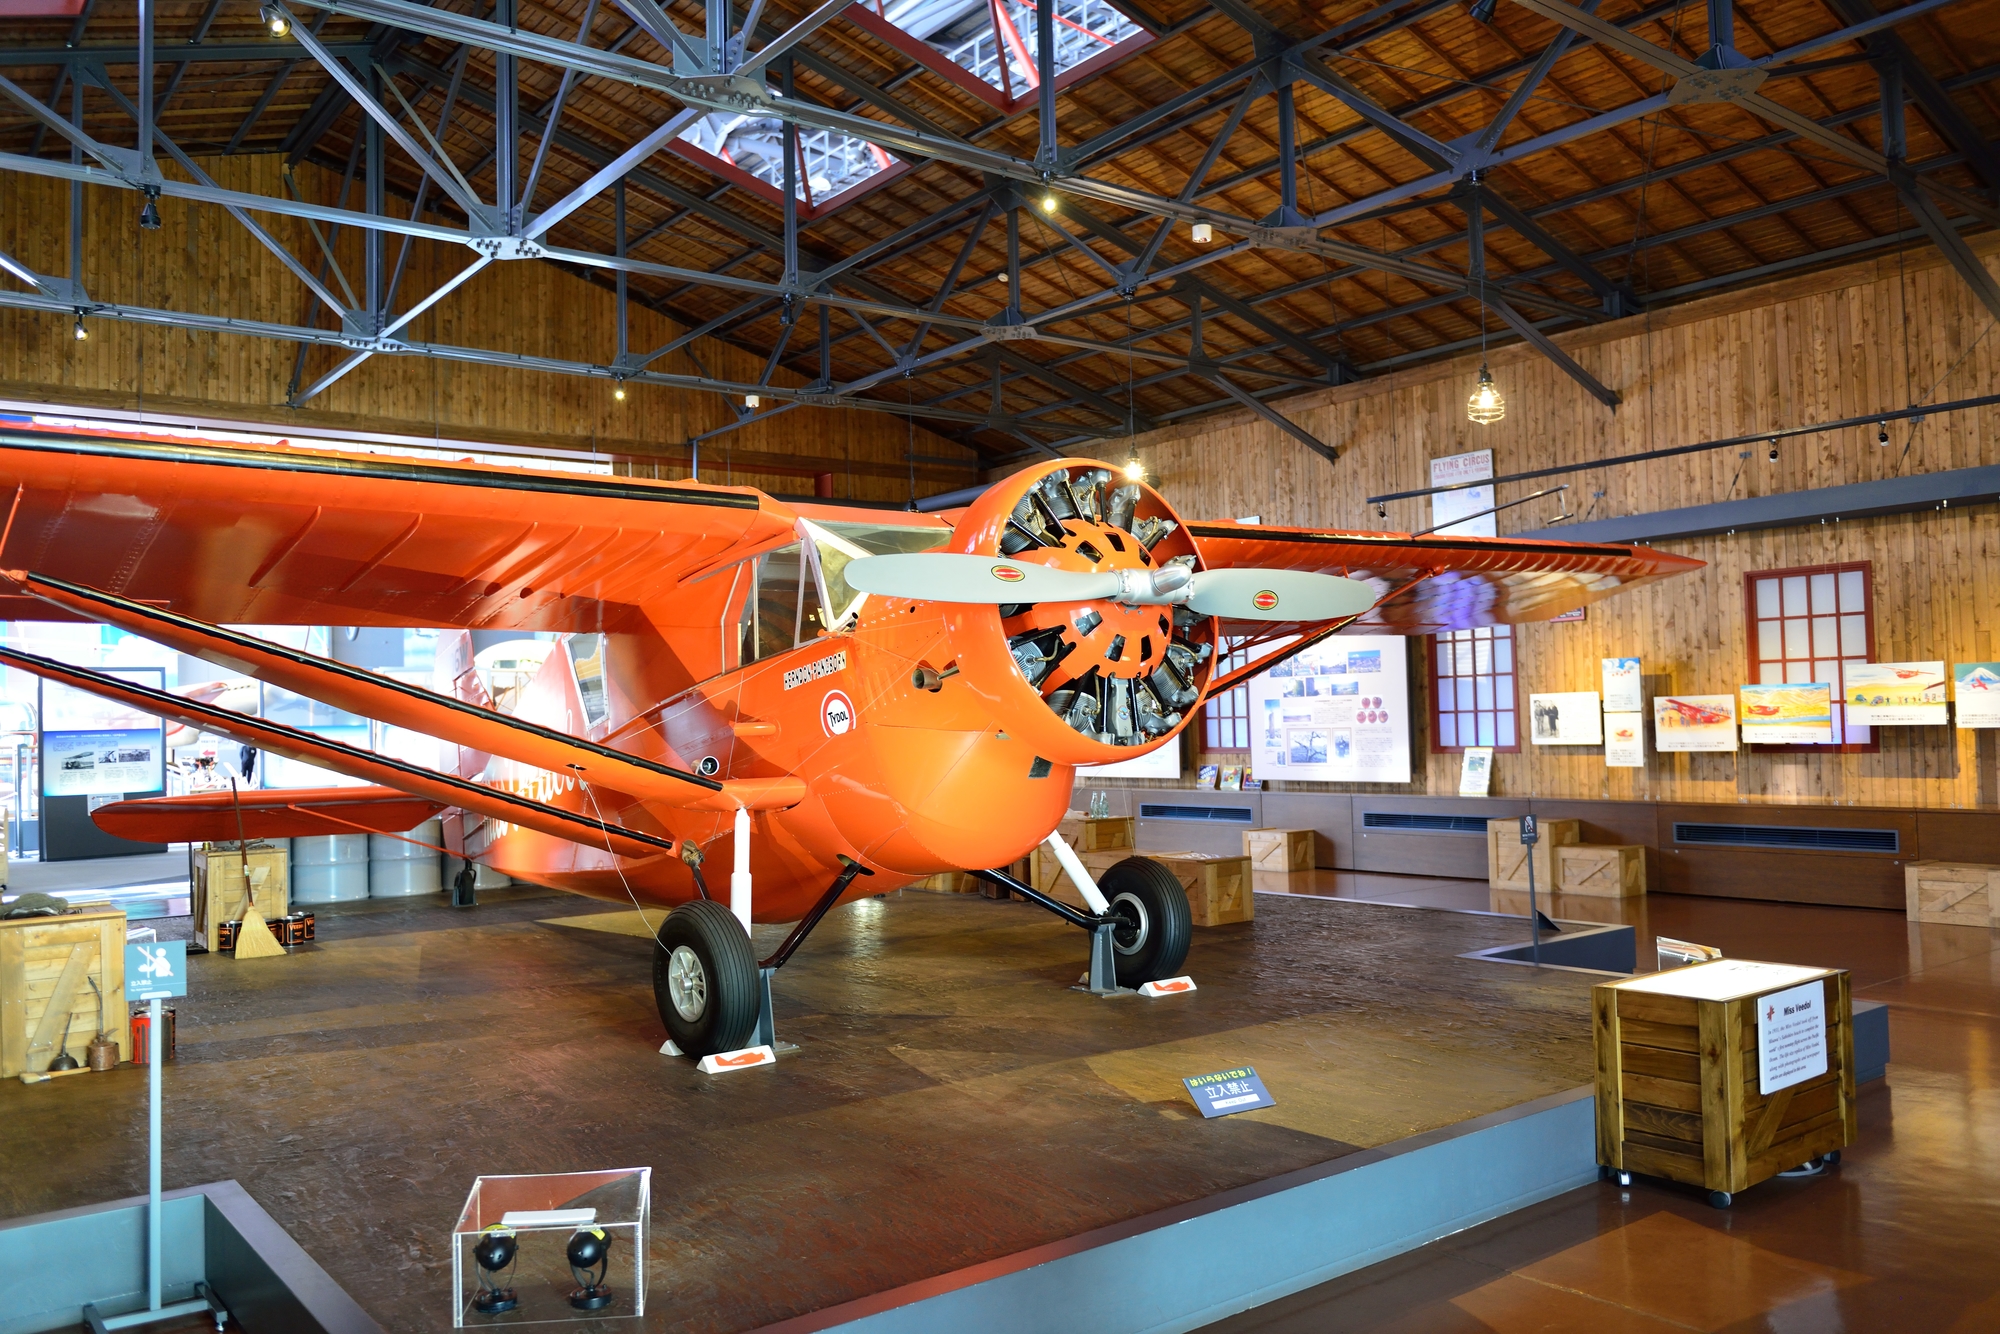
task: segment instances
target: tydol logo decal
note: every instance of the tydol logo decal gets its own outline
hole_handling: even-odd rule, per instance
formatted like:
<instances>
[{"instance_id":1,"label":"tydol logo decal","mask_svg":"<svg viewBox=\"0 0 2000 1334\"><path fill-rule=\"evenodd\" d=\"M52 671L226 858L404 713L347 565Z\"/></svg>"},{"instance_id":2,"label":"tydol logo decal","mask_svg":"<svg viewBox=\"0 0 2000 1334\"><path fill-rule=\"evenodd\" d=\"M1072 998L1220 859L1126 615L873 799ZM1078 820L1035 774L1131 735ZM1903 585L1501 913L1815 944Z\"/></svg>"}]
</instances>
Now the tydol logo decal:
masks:
<instances>
[{"instance_id":1,"label":"tydol logo decal","mask_svg":"<svg viewBox=\"0 0 2000 1334\"><path fill-rule=\"evenodd\" d=\"M1267 611L1275 608L1278 603L1279 599L1275 592L1268 590L1263 590L1253 595L1251 601L1254 608L1260 611Z\"/></svg>"},{"instance_id":2,"label":"tydol logo decal","mask_svg":"<svg viewBox=\"0 0 2000 1334\"><path fill-rule=\"evenodd\" d=\"M854 725L854 709L850 700L843 692L836 690L828 693L823 700L822 709L823 728L828 736L836 736L847 733Z\"/></svg>"},{"instance_id":3,"label":"tydol logo decal","mask_svg":"<svg viewBox=\"0 0 2000 1334\"><path fill-rule=\"evenodd\" d=\"M1003 582L1010 583L1019 583L1026 578L1025 572L1016 566L1001 564L997 564L991 568L992 576Z\"/></svg>"}]
</instances>

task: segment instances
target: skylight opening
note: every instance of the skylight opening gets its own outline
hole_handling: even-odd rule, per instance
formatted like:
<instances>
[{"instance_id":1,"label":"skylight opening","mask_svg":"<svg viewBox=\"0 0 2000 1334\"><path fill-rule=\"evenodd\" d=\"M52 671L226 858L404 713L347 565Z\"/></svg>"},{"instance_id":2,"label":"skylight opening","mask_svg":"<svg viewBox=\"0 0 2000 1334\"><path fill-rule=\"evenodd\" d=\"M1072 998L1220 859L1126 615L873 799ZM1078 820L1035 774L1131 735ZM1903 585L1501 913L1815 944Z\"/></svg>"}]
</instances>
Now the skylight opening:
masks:
<instances>
[{"instance_id":1,"label":"skylight opening","mask_svg":"<svg viewBox=\"0 0 2000 1334\"><path fill-rule=\"evenodd\" d=\"M905 0L903 5L889 5L885 17L928 41L946 57L988 83L1018 98L1038 88L1037 0ZM1054 68L1059 75L1143 33L1144 29L1107 0L1054 0L1055 41ZM920 29L926 21L934 24L928 34ZM910 18L899 17L899 10L909 10Z\"/></svg>"},{"instance_id":2,"label":"skylight opening","mask_svg":"<svg viewBox=\"0 0 2000 1334\"><path fill-rule=\"evenodd\" d=\"M876 145L837 131L800 129L794 191L797 198L810 209L823 204L895 165L895 158ZM683 142L751 176L782 195L784 184L784 125L778 118L744 114L712 113L691 124L680 136Z\"/></svg>"}]
</instances>

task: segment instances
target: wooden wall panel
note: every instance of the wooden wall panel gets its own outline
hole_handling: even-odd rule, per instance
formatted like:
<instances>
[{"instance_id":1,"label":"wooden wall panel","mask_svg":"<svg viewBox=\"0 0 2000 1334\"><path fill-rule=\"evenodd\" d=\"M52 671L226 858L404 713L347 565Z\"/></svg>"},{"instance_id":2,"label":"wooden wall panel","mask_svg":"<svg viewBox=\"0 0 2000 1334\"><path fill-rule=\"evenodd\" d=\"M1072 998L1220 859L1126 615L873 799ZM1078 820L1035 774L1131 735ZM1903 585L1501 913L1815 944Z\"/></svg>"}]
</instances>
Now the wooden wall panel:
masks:
<instances>
[{"instance_id":1,"label":"wooden wall panel","mask_svg":"<svg viewBox=\"0 0 2000 1334\"><path fill-rule=\"evenodd\" d=\"M296 344L105 320L89 321L90 339L76 343L68 317L0 310L0 397L92 407L146 408L267 424L452 436L629 455L642 475L685 477L688 438L734 420L729 404L716 394L635 383L618 403L610 381L410 356L371 358L300 410L284 407L295 364ZM139 197L130 191L88 188L85 197L85 287L93 299L284 323L333 323L327 311L275 257L221 209L163 198L159 231L138 228ZM914 490L921 495L971 485L978 479L973 452L889 414L807 407L719 437L702 448L702 478L810 496L813 472L832 472L838 498L901 501L912 491L908 454L967 459L965 468L917 464ZM606 364L616 356L613 293L551 264L523 261L491 265L400 332L408 342L441 341L503 352ZM9 174L0 183L0 244L42 273L68 274L68 183ZM652 370L755 383L764 369L761 355L704 338L653 363ZM407 309L475 258L470 249L438 241L414 242L395 308ZM272 195L285 194L278 156L206 159L202 165L225 187ZM321 263L321 243L304 221L266 215L259 220L310 268ZM684 331L671 321L635 303L630 310L630 346L648 352ZM356 288L363 283L362 239L351 230L329 238L342 270ZM296 181L307 198L337 203L338 176L302 167ZM342 359L335 348L310 351L302 383L310 383ZM401 242L385 240L385 268L394 269ZM801 377L780 373L779 384L798 385Z\"/></svg>"},{"instance_id":2,"label":"wooden wall panel","mask_svg":"<svg viewBox=\"0 0 2000 1334\"><path fill-rule=\"evenodd\" d=\"M1933 250L1917 250L1563 335L1556 340L1624 399L1615 413L1603 408L1547 361L1519 345L1493 353L1492 371L1509 402L1505 421L1481 428L1463 414L1480 362L1473 356L1283 401L1276 406L1342 452L1332 466L1247 412L1141 436L1137 450L1160 488L1189 519L1259 516L1267 523L1410 531L1430 525L1428 501L1393 501L1383 522L1364 497L1428 485L1428 459L1489 447L1502 474L1993 392L2000 379L2000 344L1990 316ZM1745 571L1860 560L1874 562L1878 656L1882 659L1992 660L2000 607L2000 513L1983 506L1662 544L1708 562L1707 570L1595 605L1585 622L1519 628L1522 705L1528 692L1600 689L1599 658L1639 655L1649 692L1729 693L1746 677L1743 592ZM1600 748L1533 748L1495 758L1495 795L1604 801L1773 802L1978 809L2000 805L1994 737L1939 727L1883 729L1877 754L1651 755L1645 769L1606 769ZM1571 475L1570 511L1590 519L2000 462L2000 413L1988 408L1891 428L1891 446L1877 447L1875 426L1790 439L1773 465L1762 445ZM1431 754L1420 730L1416 781L1403 792L1455 793L1460 757ZM1560 536L1552 499L1503 513L1502 534ZM1991 268L2000 237L1974 241ZM1504 501L1535 488L1517 483L1501 490Z\"/></svg>"}]
</instances>

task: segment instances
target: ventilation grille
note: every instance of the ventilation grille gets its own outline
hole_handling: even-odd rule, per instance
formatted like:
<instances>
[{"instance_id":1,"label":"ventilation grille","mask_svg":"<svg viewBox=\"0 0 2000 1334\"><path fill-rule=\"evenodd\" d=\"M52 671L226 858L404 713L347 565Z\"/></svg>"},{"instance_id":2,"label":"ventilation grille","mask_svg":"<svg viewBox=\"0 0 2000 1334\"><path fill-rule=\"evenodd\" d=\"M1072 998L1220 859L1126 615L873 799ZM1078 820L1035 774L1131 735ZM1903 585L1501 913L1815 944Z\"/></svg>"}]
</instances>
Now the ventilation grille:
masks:
<instances>
[{"instance_id":1,"label":"ventilation grille","mask_svg":"<svg viewBox=\"0 0 2000 1334\"><path fill-rule=\"evenodd\" d=\"M1899 831L1892 829L1822 827L1818 828L1750 825L1687 823L1677 822L1672 826L1675 843L1686 845L1837 850L1897 854L1900 850Z\"/></svg>"},{"instance_id":2,"label":"ventilation grille","mask_svg":"<svg viewBox=\"0 0 2000 1334\"><path fill-rule=\"evenodd\" d=\"M1230 823L1248 825L1253 824L1253 809L1248 807L1224 806L1197 806L1142 803L1140 807L1140 818L1177 821Z\"/></svg>"},{"instance_id":3,"label":"ventilation grille","mask_svg":"<svg viewBox=\"0 0 2000 1334\"><path fill-rule=\"evenodd\" d=\"M1397 812L1363 812L1363 828L1407 832L1429 832L1470 834L1484 836L1487 831L1487 819L1479 816L1424 814Z\"/></svg>"}]
</instances>

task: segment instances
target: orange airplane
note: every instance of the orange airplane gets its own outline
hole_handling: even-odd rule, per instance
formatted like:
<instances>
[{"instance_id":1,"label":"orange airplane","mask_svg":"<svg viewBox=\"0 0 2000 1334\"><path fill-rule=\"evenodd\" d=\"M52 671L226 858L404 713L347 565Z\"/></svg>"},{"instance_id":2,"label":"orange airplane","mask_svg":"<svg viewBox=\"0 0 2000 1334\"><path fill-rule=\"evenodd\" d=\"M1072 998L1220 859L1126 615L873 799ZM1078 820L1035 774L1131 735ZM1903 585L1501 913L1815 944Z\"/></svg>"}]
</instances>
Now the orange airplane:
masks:
<instances>
[{"instance_id":1,"label":"orange airplane","mask_svg":"<svg viewBox=\"0 0 2000 1334\"><path fill-rule=\"evenodd\" d=\"M1714 725L1728 722L1730 717L1726 713L1677 699L1665 699L1664 703L1673 710L1686 722L1693 725Z\"/></svg>"},{"instance_id":2,"label":"orange airplane","mask_svg":"<svg viewBox=\"0 0 2000 1334\"><path fill-rule=\"evenodd\" d=\"M1090 933L1093 991L1175 977L1190 945L1190 913L1182 887L1160 864L1135 856L1093 881L1054 831L1071 804L1075 766L1129 759L1174 741L1204 700L1335 632L1411 634L1552 618L1623 588L1698 568L1698 560L1620 545L1290 529L1181 519L1158 491L1088 459L1052 459L1002 479L964 509L935 515L780 501L755 490L220 442L160 441L1 431L0 618L97 620L332 707L438 739L432 766L354 748L311 731L15 651L0 661L366 784L304 791L210 792L111 804L94 815L107 832L154 842L406 830L441 812L465 902L474 860L527 880L610 901L671 908L658 932L652 973L661 1019L681 1051L703 1056L770 1039L768 979L832 906L943 871L971 871L1006 885ZM442 628L434 691L237 632L230 623ZM527 682L493 699L472 663L471 630L557 633ZM1000 870L1045 842L1081 890L1083 910L1047 897ZM750 922L799 923L776 953L759 962L747 931ZM701 866L716 855L730 862L726 891L713 898ZM1251 654L1247 665L1221 670L1225 649Z\"/></svg>"}]
</instances>

